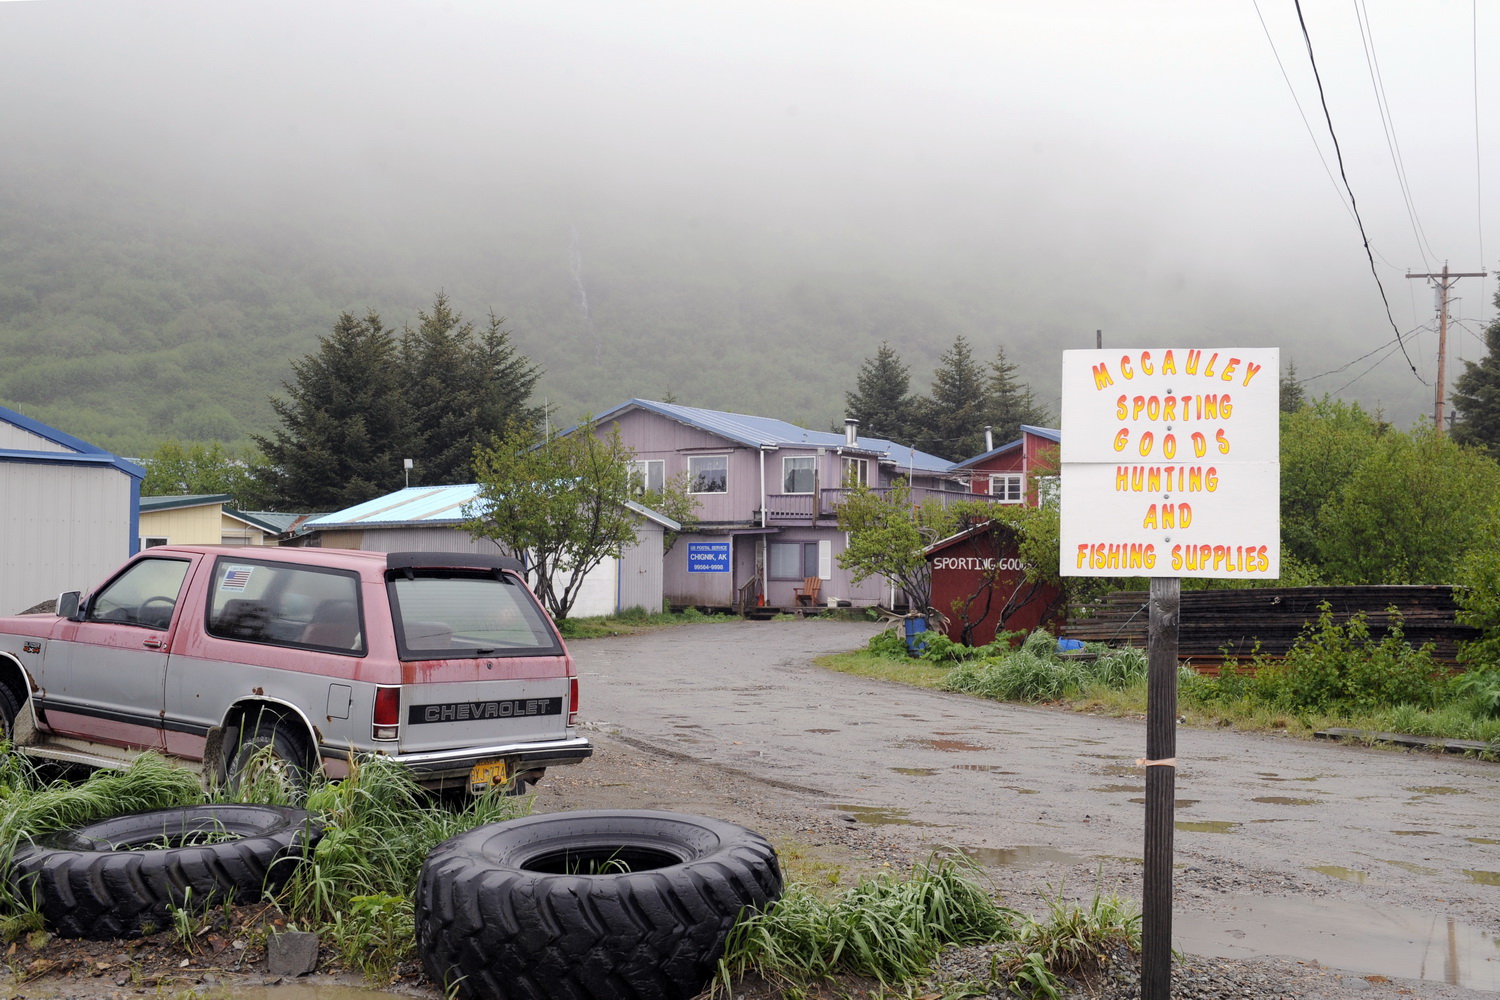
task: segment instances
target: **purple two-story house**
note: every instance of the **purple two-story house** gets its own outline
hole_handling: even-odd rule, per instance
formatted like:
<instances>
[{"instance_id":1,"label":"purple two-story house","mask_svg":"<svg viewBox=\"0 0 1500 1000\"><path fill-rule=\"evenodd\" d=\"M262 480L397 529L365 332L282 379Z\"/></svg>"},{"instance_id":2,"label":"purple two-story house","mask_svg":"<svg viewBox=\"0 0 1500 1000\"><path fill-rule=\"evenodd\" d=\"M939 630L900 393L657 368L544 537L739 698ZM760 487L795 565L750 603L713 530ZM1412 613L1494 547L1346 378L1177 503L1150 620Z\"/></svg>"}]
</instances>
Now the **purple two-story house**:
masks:
<instances>
[{"instance_id":1,"label":"purple two-story house","mask_svg":"<svg viewBox=\"0 0 1500 1000\"><path fill-rule=\"evenodd\" d=\"M851 479L874 488L887 488L897 476L907 478L917 499L935 495L959 500L967 495L966 479L950 474L952 462L890 441L858 436L857 421L847 421L844 433L814 431L780 420L632 398L595 418L601 430L617 424L624 444L634 452L637 474L646 490L686 472L697 504L698 525L680 537L666 555L663 579L666 601L674 606L794 608L794 593L810 577L820 578L818 605L846 601L856 606L904 604L906 598L877 577L855 584L836 559L847 543L834 512Z\"/></svg>"}]
</instances>

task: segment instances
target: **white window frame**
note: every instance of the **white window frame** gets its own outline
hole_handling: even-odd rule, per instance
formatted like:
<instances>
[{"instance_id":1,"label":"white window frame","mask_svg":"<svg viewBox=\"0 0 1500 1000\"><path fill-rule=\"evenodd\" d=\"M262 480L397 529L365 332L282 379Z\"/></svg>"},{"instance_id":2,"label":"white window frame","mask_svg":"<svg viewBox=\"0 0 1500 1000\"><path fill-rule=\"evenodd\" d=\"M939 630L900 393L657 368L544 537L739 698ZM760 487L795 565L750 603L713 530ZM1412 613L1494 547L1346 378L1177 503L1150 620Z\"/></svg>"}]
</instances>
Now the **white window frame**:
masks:
<instances>
[{"instance_id":1,"label":"white window frame","mask_svg":"<svg viewBox=\"0 0 1500 1000\"><path fill-rule=\"evenodd\" d=\"M1021 504L1025 502L1025 473L1013 472L1006 473L994 473L989 476L989 491L991 496L1001 503L1008 504Z\"/></svg>"},{"instance_id":2,"label":"white window frame","mask_svg":"<svg viewBox=\"0 0 1500 1000\"><path fill-rule=\"evenodd\" d=\"M783 456L783 474L782 478L783 494L810 495L816 491L817 479L816 456ZM808 472L808 488L801 490L791 488L794 472Z\"/></svg>"},{"instance_id":3,"label":"white window frame","mask_svg":"<svg viewBox=\"0 0 1500 1000\"><path fill-rule=\"evenodd\" d=\"M647 492L663 490L665 483L665 461L661 459L639 459L630 461L631 485L632 494L639 496ZM656 485L652 486L653 471L655 475Z\"/></svg>"},{"instance_id":4,"label":"white window frame","mask_svg":"<svg viewBox=\"0 0 1500 1000\"><path fill-rule=\"evenodd\" d=\"M850 480L850 471L854 470L855 474L854 481L858 486L869 486L869 466L867 458L847 458L842 459L840 487L848 487Z\"/></svg>"},{"instance_id":5,"label":"white window frame","mask_svg":"<svg viewBox=\"0 0 1500 1000\"><path fill-rule=\"evenodd\" d=\"M690 456L689 461L690 493L701 495L710 494L715 495L728 493L728 454L714 455ZM723 488L701 490L697 488L700 474L696 467L699 462L716 461L721 464L710 471L723 471Z\"/></svg>"},{"instance_id":6,"label":"white window frame","mask_svg":"<svg viewBox=\"0 0 1500 1000\"><path fill-rule=\"evenodd\" d=\"M171 540L166 536L141 536L139 539L139 550L143 552L146 548L169 545Z\"/></svg>"}]
</instances>

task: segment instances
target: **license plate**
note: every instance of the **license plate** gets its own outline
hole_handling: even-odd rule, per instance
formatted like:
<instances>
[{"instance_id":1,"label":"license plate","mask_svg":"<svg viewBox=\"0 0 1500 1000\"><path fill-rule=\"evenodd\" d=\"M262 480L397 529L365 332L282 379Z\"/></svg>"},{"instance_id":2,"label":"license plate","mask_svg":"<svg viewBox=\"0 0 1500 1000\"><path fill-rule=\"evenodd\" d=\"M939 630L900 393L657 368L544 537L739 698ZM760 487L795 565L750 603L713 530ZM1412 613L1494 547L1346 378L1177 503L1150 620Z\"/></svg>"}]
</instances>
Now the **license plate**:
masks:
<instances>
[{"instance_id":1,"label":"license plate","mask_svg":"<svg viewBox=\"0 0 1500 1000\"><path fill-rule=\"evenodd\" d=\"M478 793L492 787L503 785L508 781L508 769L507 762L503 760L478 763L472 768L470 778L471 791Z\"/></svg>"}]
</instances>

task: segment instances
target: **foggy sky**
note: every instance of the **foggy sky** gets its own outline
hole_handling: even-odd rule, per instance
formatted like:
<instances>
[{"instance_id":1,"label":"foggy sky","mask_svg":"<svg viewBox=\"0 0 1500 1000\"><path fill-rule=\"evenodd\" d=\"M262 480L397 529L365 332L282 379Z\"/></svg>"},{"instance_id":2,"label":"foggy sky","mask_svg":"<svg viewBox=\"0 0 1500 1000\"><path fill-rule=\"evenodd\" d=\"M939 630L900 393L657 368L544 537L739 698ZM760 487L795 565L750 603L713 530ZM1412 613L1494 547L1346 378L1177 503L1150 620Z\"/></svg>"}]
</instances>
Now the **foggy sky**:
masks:
<instances>
[{"instance_id":1,"label":"foggy sky","mask_svg":"<svg viewBox=\"0 0 1500 1000\"><path fill-rule=\"evenodd\" d=\"M628 253L632 226L688 226L730 247L742 239L779 248L789 268L871 268L992 286L997 300L1077 336L1052 348L1091 347L1098 327L1108 346L1280 346L1307 378L1389 345L1393 336L1341 183L1303 41L1290 0L1250 0L1226 2L656 2L180 2L24 0L0 3L0 163L67 178L83 164L108 168L124 197L134 188L172 191L183 203L306 213L351 231L419 233L434 246L504 232L578 233L592 252ZM1403 333L1433 323L1433 293L1405 271L1494 269L1500 261L1500 183L1480 191L1500 160L1500 59L1500 11L1478 9L1478 82L1472 4L1365 0L1375 53L1423 239L1414 235L1379 115L1353 4L1310 0L1304 6L1335 129L1396 325ZM1307 385L1313 395L1341 389L1404 425L1431 410L1432 389L1411 375L1399 353L1387 351ZM1483 354L1477 333L1491 315L1495 277L1457 284L1449 373ZM1433 380L1437 335L1423 330L1407 346L1421 376ZM1024 372L1043 398L1055 392L1057 370ZM1279 54L1311 129L1302 120L1275 56Z\"/></svg>"}]
</instances>

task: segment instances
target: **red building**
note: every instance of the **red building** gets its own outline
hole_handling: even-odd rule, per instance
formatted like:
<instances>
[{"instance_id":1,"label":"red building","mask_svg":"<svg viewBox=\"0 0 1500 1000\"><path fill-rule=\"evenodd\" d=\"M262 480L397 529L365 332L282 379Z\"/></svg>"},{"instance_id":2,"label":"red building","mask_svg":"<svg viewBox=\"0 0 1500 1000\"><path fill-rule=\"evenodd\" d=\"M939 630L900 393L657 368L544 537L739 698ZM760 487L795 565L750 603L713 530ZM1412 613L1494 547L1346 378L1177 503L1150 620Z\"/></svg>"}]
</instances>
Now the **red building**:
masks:
<instances>
[{"instance_id":1,"label":"red building","mask_svg":"<svg viewBox=\"0 0 1500 1000\"><path fill-rule=\"evenodd\" d=\"M1060 590L1050 584L1028 581L1011 528L998 522L987 522L935 543L925 550L931 567L932 606L948 619L947 635L955 641L979 647L993 641L998 631L1029 631L1048 623L1063 612Z\"/></svg>"},{"instance_id":2,"label":"red building","mask_svg":"<svg viewBox=\"0 0 1500 1000\"><path fill-rule=\"evenodd\" d=\"M1061 614L1061 594L1057 587L1028 582L1013 534L1007 526L990 521L933 544L926 551L931 566L932 606L947 618L949 638L977 646L992 642L998 631L1030 631ZM1020 438L953 466L950 472L968 476L970 493L995 496L999 502L1037 506L1056 492L1060 430L1022 424Z\"/></svg>"},{"instance_id":3,"label":"red building","mask_svg":"<svg viewBox=\"0 0 1500 1000\"><path fill-rule=\"evenodd\" d=\"M952 466L950 473L969 475L970 492L995 496L1003 502L1037 505L1038 497L1055 488L1059 468L1058 451L1061 436L1059 430L1022 424L1020 438Z\"/></svg>"}]
</instances>

